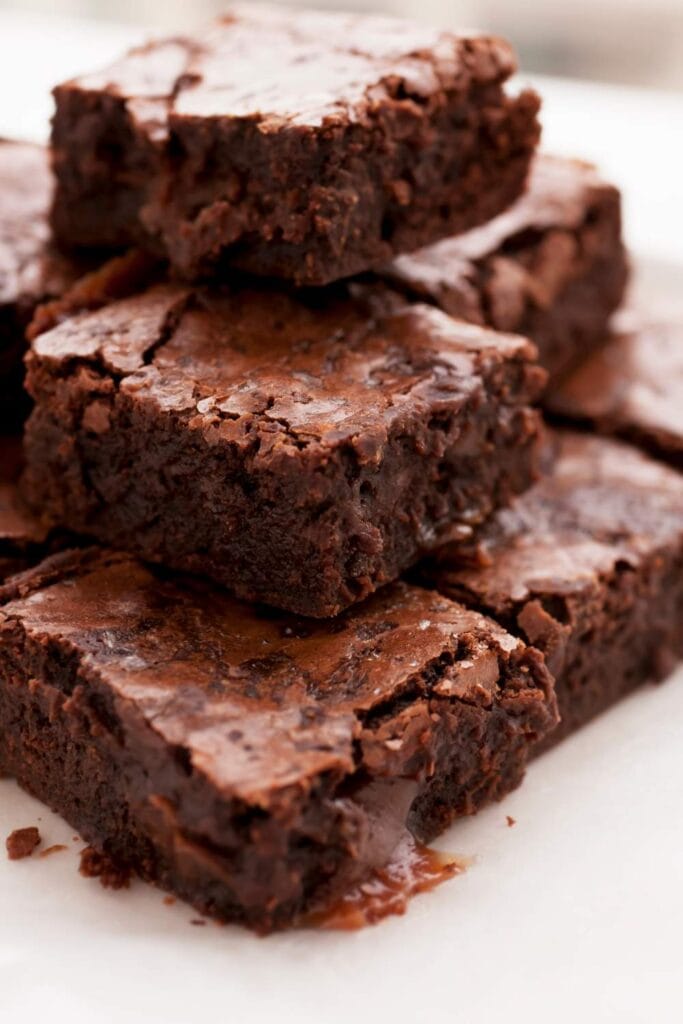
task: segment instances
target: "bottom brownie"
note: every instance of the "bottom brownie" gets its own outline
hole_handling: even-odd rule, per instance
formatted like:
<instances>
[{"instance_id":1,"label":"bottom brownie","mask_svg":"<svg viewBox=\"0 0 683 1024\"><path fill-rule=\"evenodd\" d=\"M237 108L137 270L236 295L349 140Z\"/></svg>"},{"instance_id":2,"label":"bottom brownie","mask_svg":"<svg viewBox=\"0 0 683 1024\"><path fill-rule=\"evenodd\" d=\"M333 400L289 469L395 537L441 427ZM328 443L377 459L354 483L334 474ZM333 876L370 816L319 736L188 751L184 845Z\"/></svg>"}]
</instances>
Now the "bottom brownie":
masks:
<instances>
[{"instance_id":1,"label":"bottom brownie","mask_svg":"<svg viewBox=\"0 0 683 1024\"><path fill-rule=\"evenodd\" d=\"M540 655L490 620L429 591L396 583L333 622L316 623L249 607L194 579L177 580L127 557L90 550L63 557L60 569L46 582L40 567L6 584L0 616L0 768L64 816L98 850L194 903L202 912L265 930L289 924L388 858L407 823L417 838L430 839L459 814L472 813L488 800L501 797L520 782L530 749L557 721L551 679Z\"/></svg>"},{"instance_id":2,"label":"bottom brownie","mask_svg":"<svg viewBox=\"0 0 683 1024\"><path fill-rule=\"evenodd\" d=\"M561 723L548 739L549 744L559 740L643 682L664 677L683 654L683 476L618 442L567 433L558 435L557 461L551 473L486 528L469 564L445 550L438 561L424 568L422 576L446 595L494 616L502 625L543 651L555 680Z\"/></svg>"}]
</instances>

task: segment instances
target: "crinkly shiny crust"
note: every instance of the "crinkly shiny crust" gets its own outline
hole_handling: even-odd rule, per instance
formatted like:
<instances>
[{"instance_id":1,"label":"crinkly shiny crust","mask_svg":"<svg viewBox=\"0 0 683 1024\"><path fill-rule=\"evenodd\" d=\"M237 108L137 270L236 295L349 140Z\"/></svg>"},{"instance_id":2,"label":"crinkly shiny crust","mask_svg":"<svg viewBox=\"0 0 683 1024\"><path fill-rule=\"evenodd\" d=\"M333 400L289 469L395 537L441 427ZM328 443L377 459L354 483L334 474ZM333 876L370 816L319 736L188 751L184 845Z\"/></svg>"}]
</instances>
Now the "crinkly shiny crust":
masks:
<instances>
[{"instance_id":1,"label":"crinkly shiny crust","mask_svg":"<svg viewBox=\"0 0 683 1024\"><path fill-rule=\"evenodd\" d=\"M520 194L538 136L538 98L530 90L511 97L502 87L515 68L513 53L503 40L475 35L463 36L397 20L242 4L194 37L162 40L136 50L105 71L68 82L55 90L57 108L53 130L57 189L52 219L57 236L67 245L144 243L167 255L181 275L195 277L228 263L253 273L320 285L380 265L395 255L488 221Z\"/></svg>"},{"instance_id":2,"label":"crinkly shiny crust","mask_svg":"<svg viewBox=\"0 0 683 1024\"><path fill-rule=\"evenodd\" d=\"M667 674L683 654L683 476L626 445L587 435L561 433L553 470L509 509L498 514L482 534L469 559L445 549L423 575L442 592L490 614L544 653L554 675L562 724L549 739L557 741L636 686Z\"/></svg>"},{"instance_id":3,"label":"crinkly shiny crust","mask_svg":"<svg viewBox=\"0 0 683 1024\"><path fill-rule=\"evenodd\" d=\"M542 155L534 160L527 191L510 209L482 227L399 258L383 271L384 277L410 295L431 302L457 318L530 337L538 347L540 364L551 374L551 384L604 341L610 316L622 300L628 274L627 259L621 235L620 193L589 164Z\"/></svg>"},{"instance_id":4,"label":"crinkly shiny crust","mask_svg":"<svg viewBox=\"0 0 683 1024\"><path fill-rule=\"evenodd\" d=\"M557 387L549 390L545 401L549 411L567 421L590 426L602 433L615 435L634 442L646 450L683 470L683 322L649 322L637 314L630 314L630 325L614 332L598 350Z\"/></svg>"},{"instance_id":5,"label":"crinkly shiny crust","mask_svg":"<svg viewBox=\"0 0 683 1024\"><path fill-rule=\"evenodd\" d=\"M241 596L317 617L334 614L399 575L423 553L448 539L463 536L533 480L540 420L530 405L543 385L543 373L533 363L534 348L525 340L458 323L432 307L411 304L377 287L295 296L266 289L203 290L164 285L91 314L77 316L36 339L29 361L29 387L37 404L27 429L25 494L47 519L166 565L209 575Z\"/></svg>"},{"instance_id":6,"label":"crinkly shiny crust","mask_svg":"<svg viewBox=\"0 0 683 1024\"><path fill-rule=\"evenodd\" d=\"M0 767L65 816L101 853L186 898L206 913L266 930L287 924L388 859L407 822L416 835L429 839L455 817L503 795L520 781L531 746L557 721L551 679L540 656L494 623L435 594L397 583L333 622L319 623L258 611L197 580L175 581L124 556L83 552L45 584L40 572L24 577L20 592L0 610Z\"/></svg>"}]
</instances>

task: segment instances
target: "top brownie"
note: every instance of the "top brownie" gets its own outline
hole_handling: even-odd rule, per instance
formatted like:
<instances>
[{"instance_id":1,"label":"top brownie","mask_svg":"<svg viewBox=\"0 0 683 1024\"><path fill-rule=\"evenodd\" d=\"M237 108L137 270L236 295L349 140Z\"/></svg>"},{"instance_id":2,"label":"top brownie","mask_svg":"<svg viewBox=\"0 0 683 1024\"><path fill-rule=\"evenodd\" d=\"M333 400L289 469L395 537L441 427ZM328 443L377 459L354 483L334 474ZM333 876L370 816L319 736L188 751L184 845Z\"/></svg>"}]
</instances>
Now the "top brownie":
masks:
<instances>
[{"instance_id":1,"label":"top brownie","mask_svg":"<svg viewBox=\"0 0 683 1024\"><path fill-rule=\"evenodd\" d=\"M35 339L29 359L28 386L37 404L27 426L25 490L36 510L53 522L170 566L208 575L240 595L311 616L332 615L398 576L423 553L448 540L470 535L473 527L532 483L540 419L531 406L546 379L527 340L455 321L437 309L404 300L379 287L355 286L296 293L239 286L219 289L162 285L93 313L77 315Z\"/></svg>"},{"instance_id":2,"label":"top brownie","mask_svg":"<svg viewBox=\"0 0 683 1024\"><path fill-rule=\"evenodd\" d=\"M22 384L26 327L38 303L61 294L73 281L80 268L50 249L47 219L51 193L51 179L46 150L39 146L0 139L0 422L2 426L15 425L26 405Z\"/></svg>"},{"instance_id":3,"label":"top brownie","mask_svg":"<svg viewBox=\"0 0 683 1024\"><path fill-rule=\"evenodd\" d=\"M58 86L52 136L57 183L52 222L59 240L69 246L121 245L140 241L166 255L181 275L196 277L229 264L254 273L319 285L380 265L398 254L485 222L507 207L521 193L538 135L538 97L530 90L511 97L503 89L516 64L508 44L496 38L451 33L391 19L240 5L197 36L151 42L105 70Z\"/></svg>"},{"instance_id":4,"label":"top brownie","mask_svg":"<svg viewBox=\"0 0 683 1024\"><path fill-rule=\"evenodd\" d=\"M527 336L538 346L540 364L549 372L552 384L604 341L610 317L623 297L629 268L621 233L621 206L619 190L602 178L593 166L584 162L542 155L535 158L526 192L514 205L485 225L398 258L382 271L384 277L411 296L434 303L454 317Z\"/></svg>"}]
</instances>

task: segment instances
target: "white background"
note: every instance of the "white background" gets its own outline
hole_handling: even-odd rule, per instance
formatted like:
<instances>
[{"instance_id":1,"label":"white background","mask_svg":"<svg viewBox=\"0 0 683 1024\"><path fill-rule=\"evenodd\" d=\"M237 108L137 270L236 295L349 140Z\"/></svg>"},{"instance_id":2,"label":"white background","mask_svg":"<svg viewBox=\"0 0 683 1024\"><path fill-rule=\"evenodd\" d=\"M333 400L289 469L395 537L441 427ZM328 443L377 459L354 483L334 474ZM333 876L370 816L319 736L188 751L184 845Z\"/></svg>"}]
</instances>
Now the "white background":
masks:
<instances>
[{"instance_id":1,"label":"white background","mask_svg":"<svg viewBox=\"0 0 683 1024\"><path fill-rule=\"evenodd\" d=\"M644 690L531 766L525 785L502 804L452 828L438 845L475 861L466 874L414 902L407 916L355 934L299 932L260 940L236 928L192 927L193 911L182 905L164 906L162 894L137 882L129 892L109 893L77 874L79 844L65 825L6 781L0 781L0 838L19 826L39 824L46 844L65 842L69 851L11 864L0 854L0 1022L75 1024L307 1021L459 1022L463 1024L601 1022L667 1024L683 1020L683 984L680 964L683 895L683 671L676 679ZM537 83L545 95L546 149L595 158L624 189L630 242L647 266L650 284L675 300L683 296L682 254L681 158L683 154L683 98L542 79ZM128 31L41 19L30 22L0 13L0 134L44 138L49 109L48 84L114 56L129 37Z\"/></svg>"}]
</instances>

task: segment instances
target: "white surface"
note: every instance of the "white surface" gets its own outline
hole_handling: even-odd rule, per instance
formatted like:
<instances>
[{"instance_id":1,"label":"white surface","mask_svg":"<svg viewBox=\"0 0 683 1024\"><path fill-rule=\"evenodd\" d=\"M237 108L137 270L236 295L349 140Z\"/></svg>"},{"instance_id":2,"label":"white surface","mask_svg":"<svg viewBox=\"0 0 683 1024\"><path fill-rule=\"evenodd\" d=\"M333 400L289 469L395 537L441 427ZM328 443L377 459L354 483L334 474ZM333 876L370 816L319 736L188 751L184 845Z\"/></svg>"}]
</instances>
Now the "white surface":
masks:
<instances>
[{"instance_id":1,"label":"white surface","mask_svg":"<svg viewBox=\"0 0 683 1024\"><path fill-rule=\"evenodd\" d=\"M164 906L161 893L137 883L129 892L109 893L79 877L73 832L7 781L0 782L0 838L16 827L39 823L47 845L65 841L70 849L53 857L9 864L0 854L0 1021L100 1024L192 1024L199 1021L441 1022L496 1024L500 1021L666 1024L681 1020L680 926L683 919L683 670L663 687L648 687L531 767L525 785L505 802L453 828L438 845L476 860L466 874L413 903L408 915L357 934L299 933L259 940L236 928L191 927L192 911L182 905ZM547 148L597 159L625 187L629 238L641 253L661 260L682 259L680 173L683 138L683 98L543 80ZM115 56L134 32L39 19L26 22L0 13L0 133L44 138L49 83ZM518 821L507 828L506 813Z\"/></svg>"},{"instance_id":2,"label":"white surface","mask_svg":"<svg viewBox=\"0 0 683 1024\"><path fill-rule=\"evenodd\" d=\"M407 915L357 933L302 932L259 939L236 928L192 927L193 912L183 905L165 906L160 893L137 882L129 892L110 893L79 877L73 832L7 781L0 782L0 834L38 822L47 843L66 842L72 849L45 859L11 863L0 858L0 996L2 1019L71 1024L235 1022L359 1022L496 1024L506 1022L665 1024L679 1022L683 995L680 968L680 925L683 920L682 795L683 674L661 686L646 688L531 766L524 786L501 804L453 827L437 845L476 860L466 873L413 902ZM506 825L507 813L517 820L513 828Z\"/></svg>"}]
</instances>

